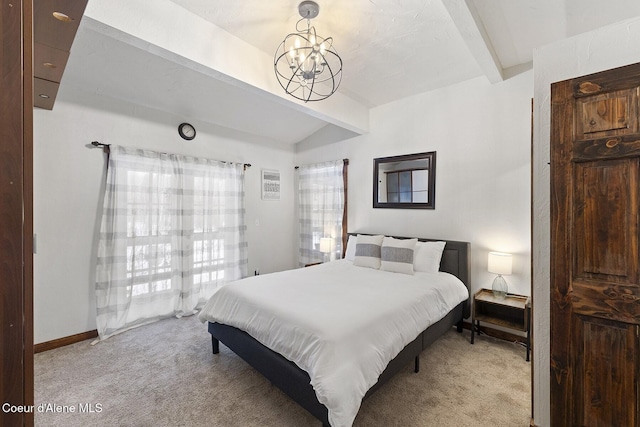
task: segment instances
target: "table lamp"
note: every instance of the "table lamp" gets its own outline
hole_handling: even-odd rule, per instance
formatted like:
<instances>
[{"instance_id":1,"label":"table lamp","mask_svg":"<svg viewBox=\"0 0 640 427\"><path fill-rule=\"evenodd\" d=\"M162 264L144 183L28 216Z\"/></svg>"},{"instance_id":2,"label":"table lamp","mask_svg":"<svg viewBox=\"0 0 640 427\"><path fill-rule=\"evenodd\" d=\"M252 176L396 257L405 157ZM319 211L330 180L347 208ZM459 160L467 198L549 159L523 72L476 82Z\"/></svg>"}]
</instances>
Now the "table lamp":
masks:
<instances>
[{"instance_id":1,"label":"table lamp","mask_svg":"<svg viewBox=\"0 0 640 427\"><path fill-rule=\"evenodd\" d=\"M508 275L512 274L512 256L511 254L496 252L490 252L488 255L488 271L497 275L492 284L492 289L494 296L501 299L505 298L508 292L508 287L506 282L502 275Z\"/></svg>"},{"instance_id":2,"label":"table lamp","mask_svg":"<svg viewBox=\"0 0 640 427\"><path fill-rule=\"evenodd\" d=\"M332 238L326 237L328 238L321 238L320 241L320 252L324 254L323 257L323 261L326 261L327 255L325 255L331 253L332 242Z\"/></svg>"}]
</instances>

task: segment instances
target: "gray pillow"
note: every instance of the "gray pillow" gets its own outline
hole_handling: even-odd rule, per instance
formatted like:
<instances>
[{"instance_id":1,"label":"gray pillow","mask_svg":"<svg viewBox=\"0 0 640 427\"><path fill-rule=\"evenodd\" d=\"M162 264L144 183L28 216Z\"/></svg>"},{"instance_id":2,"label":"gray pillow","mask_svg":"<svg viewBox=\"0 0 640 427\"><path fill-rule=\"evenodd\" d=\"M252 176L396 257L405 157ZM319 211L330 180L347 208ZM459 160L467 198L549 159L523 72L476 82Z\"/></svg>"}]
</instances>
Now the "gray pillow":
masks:
<instances>
[{"instance_id":1,"label":"gray pillow","mask_svg":"<svg viewBox=\"0 0 640 427\"><path fill-rule=\"evenodd\" d=\"M353 265L376 269L380 269L381 255L381 247L384 236L380 235L375 236L359 235L358 234L356 242L356 250Z\"/></svg>"},{"instance_id":2,"label":"gray pillow","mask_svg":"<svg viewBox=\"0 0 640 427\"><path fill-rule=\"evenodd\" d=\"M414 262L414 253L417 241L417 239L397 239L385 236L381 248L381 264L380 269L387 271L414 275L414 270L413 266Z\"/></svg>"}]
</instances>

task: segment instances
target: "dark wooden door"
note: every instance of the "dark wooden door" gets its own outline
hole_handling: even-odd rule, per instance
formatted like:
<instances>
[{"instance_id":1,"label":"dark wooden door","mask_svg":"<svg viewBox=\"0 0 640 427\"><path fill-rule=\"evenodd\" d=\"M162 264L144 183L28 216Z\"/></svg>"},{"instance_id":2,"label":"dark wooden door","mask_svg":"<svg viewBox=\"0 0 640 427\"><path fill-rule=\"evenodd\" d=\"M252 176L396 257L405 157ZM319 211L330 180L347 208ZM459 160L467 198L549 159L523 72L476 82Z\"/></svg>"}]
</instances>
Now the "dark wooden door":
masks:
<instances>
[{"instance_id":1,"label":"dark wooden door","mask_svg":"<svg viewBox=\"0 0 640 427\"><path fill-rule=\"evenodd\" d=\"M13 412L33 404L33 344L32 281L32 123L33 107L32 74L32 0L0 0L0 230L0 404L3 408L0 412L0 426L32 426L33 413Z\"/></svg>"},{"instance_id":2,"label":"dark wooden door","mask_svg":"<svg viewBox=\"0 0 640 427\"><path fill-rule=\"evenodd\" d=\"M640 130L639 125L640 63L612 70L552 84L551 153L551 418L552 426L640 426L639 398L640 355L639 350L640 300L639 235L640 195Z\"/></svg>"}]
</instances>

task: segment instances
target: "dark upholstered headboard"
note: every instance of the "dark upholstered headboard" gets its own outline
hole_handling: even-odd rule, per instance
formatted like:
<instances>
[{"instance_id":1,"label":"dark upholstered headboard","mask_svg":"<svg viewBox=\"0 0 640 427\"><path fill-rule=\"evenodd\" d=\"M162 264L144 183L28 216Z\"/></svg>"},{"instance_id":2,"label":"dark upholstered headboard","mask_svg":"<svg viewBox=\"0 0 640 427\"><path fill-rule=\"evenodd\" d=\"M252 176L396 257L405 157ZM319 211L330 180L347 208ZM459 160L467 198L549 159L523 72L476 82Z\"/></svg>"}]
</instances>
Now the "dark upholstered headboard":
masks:
<instances>
[{"instance_id":1,"label":"dark upholstered headboard","mask_svg":"<svg viewBox=\"0 0 640 427\"><path fill-rule=\"evenodd\" d=\"M446 272L455 275L465 284L471 296L470 277L470 242L453 241L438 239L418 238L419 241L427 242L428 241L445 241L446 245L441 260L440 267L440 271ZM470 305L468 300L464 312L465 318L470 316ZM411 237L393 236L389 236L399 239L407 239ZM347 233L350 235L365 234L372 235L368 233Z\"/></svg>"}]
</instances>

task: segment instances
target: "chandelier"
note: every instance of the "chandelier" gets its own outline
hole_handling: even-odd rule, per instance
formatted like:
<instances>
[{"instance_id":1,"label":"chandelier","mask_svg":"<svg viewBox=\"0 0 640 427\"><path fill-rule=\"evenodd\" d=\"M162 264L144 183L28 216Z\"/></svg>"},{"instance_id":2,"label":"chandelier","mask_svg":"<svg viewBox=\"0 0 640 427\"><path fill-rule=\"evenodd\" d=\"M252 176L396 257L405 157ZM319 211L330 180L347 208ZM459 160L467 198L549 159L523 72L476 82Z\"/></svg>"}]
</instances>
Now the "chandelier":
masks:
<instances>
[{"instance_id":1,"label":"chandelier","mask_svg":"<svg viewBox=\"0 0 640 427\"><path fill-rule=\"evenodd\" d=\"M274 68L279 83L287 94L305 102L312 101L318 101L328 98L336 91L340 83L342 75L342 60L333 48L333 37L324 38L316 34L315 28L309 22L319 14L319 5L313 1L304 1L299 4L298 10L302 18L296 24L296 32L287 35L276 51L274 58ZM306 29L300 28L302 21L306 21Z\"/></svg>"}]
</instances>

